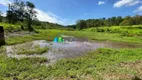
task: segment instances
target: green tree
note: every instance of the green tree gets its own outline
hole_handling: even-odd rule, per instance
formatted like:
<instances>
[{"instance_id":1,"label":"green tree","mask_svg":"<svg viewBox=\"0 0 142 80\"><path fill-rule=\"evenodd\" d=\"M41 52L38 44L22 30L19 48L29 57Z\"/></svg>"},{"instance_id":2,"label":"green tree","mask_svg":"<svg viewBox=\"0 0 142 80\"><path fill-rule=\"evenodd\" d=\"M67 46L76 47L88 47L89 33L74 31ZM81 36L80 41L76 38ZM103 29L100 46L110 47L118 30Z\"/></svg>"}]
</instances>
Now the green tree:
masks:
<instances>
[{"instance_id":1,"label":"green tree","mask_svg":"<svg viewBox=\"0 0 142 80\"><path fill-rule=\"evenodd\" d=\"M77 29L81 30L82 29L87 28L87 25L85 20L81 20L77 21L77 24L76 25Z\"/></svg>"},{"instance_id":2,"label":"green tree","mask_svg":"<svg viewBox=\"0 0 142 80\"><path fill-rule=\"evenodd\" d=\"M142 16L138 15L136 15L133 17L135 24L136 25L142 24Z\"/></svg>"},{"instance_id":3,"label":"green tree","mask_svg":"<svg viewBox=\"0 0 142 80\"><path fill-rule=\"evenodd\" d=\"M35 5L32 3L28 1L27 3L26 1L26 17L28 29L29 31L33 31L32 24L32 22L36 16L36 12L37 13L34 9L35 9Z\"/></svg>"},{"instance_id":4,"label":"green tree","mask_svg":"<svg viewBox=\"0 0 142 80\"><path fill-rule=\"evenodd\" d=\"M123 20L124 19L120 16L119 15L116 19L116 25L120 25L120 24Z\"/></svg>"},{"instance_id":5,"label":"green tree","mask_svg":"<svg viewBox=\"0 0 142 80\"><path fill-rule=\"evenodd\" d=\"M34 29L32 27L32 23L33 19L37 16L34 15L36 15L36 11L33 9L35 9L35 5L32 3L28 1L26 2L19 0L13 0L15 1L11 4L9 4L9 10L7 12L7 18L9 22L9 23L13 23L13 24L18 22L22 23L26 22L27 26L25 26L29 28L28 29L29 31L33 31Z\"/></svg>"},{"instance_id":6,"label":"green tree","mask_svg":"<svg viewBox=\"0 0 142 80\"><path fill-rule=\"evenodd\" d=\"M9 10L7 12L7 18L9 23L14 23L12 24L19 22L17 21L23 22L25 15L24 17L25 13L25 5L23 1L19 0L13 0L15 1L11 4L9 4Z\"/></svg>"},{"instance_id":7,"label":"green tree","mask_svg":"<svg viewBox=\"0 0 142 80\"><path fill-rule=\"evenodd\" d=\"M121 22L123 23L119 24L123 26L128 26L132 27L133 24L134 26L134 19L132 17L128 16L127 16L123 19L125 20Z\"/></svg>"}]
</instances>

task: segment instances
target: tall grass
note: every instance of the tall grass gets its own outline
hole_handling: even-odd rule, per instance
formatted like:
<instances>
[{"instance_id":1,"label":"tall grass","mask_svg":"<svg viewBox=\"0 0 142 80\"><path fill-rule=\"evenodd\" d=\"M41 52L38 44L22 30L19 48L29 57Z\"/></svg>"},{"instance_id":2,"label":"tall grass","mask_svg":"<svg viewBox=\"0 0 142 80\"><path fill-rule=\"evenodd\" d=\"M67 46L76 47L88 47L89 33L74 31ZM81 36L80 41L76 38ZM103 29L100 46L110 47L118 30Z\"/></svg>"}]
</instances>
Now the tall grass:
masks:
<instances>
[{"instance_id":1,"label":"tall grass","mask_svg":"<svg viewBox=\"0 0 142 80\"><path fill-rule=\"evenodd\" d=\"M100 32L105 33L103 32L112 33L118 33L122 35L123 36L133 37L134 36L142 36L142 26L141 25L137 25L137 26L130 27L126 26L119 26L107 27L93 28L91 28L83 30L84 31L98 32Z\"/></svg>"}]
</instances>

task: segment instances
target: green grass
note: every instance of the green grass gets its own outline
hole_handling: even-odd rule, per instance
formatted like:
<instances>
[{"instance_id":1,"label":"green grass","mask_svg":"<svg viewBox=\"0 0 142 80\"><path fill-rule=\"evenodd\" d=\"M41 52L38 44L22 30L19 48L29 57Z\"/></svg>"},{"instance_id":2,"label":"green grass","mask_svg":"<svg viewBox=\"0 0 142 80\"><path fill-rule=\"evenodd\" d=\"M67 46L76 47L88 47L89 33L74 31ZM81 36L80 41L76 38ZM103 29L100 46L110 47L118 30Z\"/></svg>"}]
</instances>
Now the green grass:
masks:
<instances>
[{"instance_id":1,"label":"green grass","mask_svg":"<svg viewBox=\"0 0 142 80\"><path fill-rule=\"evenodd\" d=\"M118 33L122 35L123 36L133 37L134 36L142 36L142 25L136 25L138 26L134 25L133 27L125 26L118 26L106 27L92 28L82 30L85 31L97 32L101 32L114 33Z\"/></svg>"},{"instance_id":2,"label":"green grass","mask_svg":"<svg viewBox=\"0 0 142 80\"><path fill-rule=\"evenodd\" d=\"M68 76L75 76L76 78L80 78L81 75L89 75L87 74L93 75L91 76L95 78L94 79L98 78L100 78L98 77L103 78L103 75L112 74L126 74L135 75L140 74L136 72L138 71L132 70L131 70L132 68L129 69L124 67L120 67L119 64L119 63L126 62L126 63L129 62L134 62L138 60L141 60L142 58L142 54L141 56L142 50L140 49L131 50L127 49L118 50L112 49L98 49L97 51L89 53L90 54L84 57L80 57L75 59L65 59L58 62L54 67L57 69L57 68L61 68L60 70L64 71L64 73L59 73L55 75L59 75L64 76L66 74ZM141 77L142 77L142 76L138 76ZM56 71L55 72L56 74Z\"/></svg>"},{"instance_id":3,"label":"green grass","mask_svg":"<svg viewBox=\"0 0 142 80\"><path fill-rule=\"evenodd\" d=\"M40 48L41 47L37 47L33 49L22 49L17 52L17 54L24 54L29 55L38 54L42 54L48 51L48 47Z\"/></svg>"},{"instance_id":4,"label":"green grass","mask_svg":"<svg viewBox=\"0 0 142 80\"><path fill-rule=\"evenodd\" d=\"M6 47L0 46L0 54L4 53L6 49L4 48Z\"/></svg>"},{"instance_id":5,"label":"green grass","mask_svg":"<svg viewBox=\"0 0 142 80\"><path fill-rule=\"evenodd\" d=\"M9 45L20 43L29 42L29 41L38 40L42 40L53 41L54 37L62 35L62 34L67 35L78 37L86 38L90 40L105 41L121 42L125 42L132 43L142 44L142 37L140 36L123 36L123 35L119 33L115 33L101 32L84 31L73 31L57 30L39 30L38 29L39 33L31 35L31 36L15 37L13 37L6 39L6 43Z\"/></svg>"},{"instance_id":6,"label":"green grass","mask_svg":"<svg viewBox=\"0 0 142 80\"><path fill-rule=\"evenodd\" d=\"M1 61L0 68L1 66L0 73L0 79L8 80L9 79L77 79L81 80L84 79L88 79L87 77L89 77L89 79L101 80L106 79L112 79L116 80L117 78L125 80L129 80L133 78L128 75L137 76L138 78L142 78L140 70L142 69L135 67L137 61L141 61L142 59L142 54L141 56L142 50L140 49L119 49L121 50L115 49L99 49L96 51L90 52L89 54L83 57L81 57L70 59L63 59L59 61L55 64L51 66L40 65L48 60L41 58L24 58L19 60L12 58L8 58L4 55L0 55L0 63ZM125 67L126 63L135 66L133 67ZM124 66L120 64L125 63ZM141 63L139 66L140 67L142 67ZM113 75L111 76L106 76L108 75Z\"/></svg>"},{"instance_id":7,"label":"green grass","mask_svg":"<svg viewBox=\"0 0 142 80\"><path fill-rule=\"evenodd\" d=\"M67 32L64 34L78 37L81 37L86 38L90 40L94 40L95 42L95 40L100 41L106 41L121 42L135 43L140 44L138 43L142 44L142 37L138 36L129 37L127 36L122 36L121 34L117 33L109 33L103 32L105 33L100 32L96 32L84 31L70 31L72 32Z\"/></svg>"},{"instance_id":8,"label":"green grass","mask_svg":"<svg viewBox=\"0 0 142 80\"><path fill-rule=\"evenodd\" d=\"M135 78L139 78L142 79L142 75L141 71L142 65L142 49L104 49L104 48L93 51L82 57L80 57L69 59L63 59L59 61L53 65L49 66L41 65L43 63L48 62L48 60L44 58L25 58L21 59L9 58L5 55L5 47L0 47L0 79L8 80L11 79L28 80L39 79L44 80L59 79L63 79L68 80L66 79L83 80L104 80L108 79L121 80L130 80ZM142 45L142 40L141 31L142 33L141 25L136 25L131 28L114 26L109 28L108 27L104 27L99 29L93 28L87 29L80 31L76 31L56 30L53 29L49 30L38 30L39 33L28 36L18 37L10 37L6 39L6 43L9 45L28 42L35 40L42 40L53 41L54 37L56 37L62 35L66 35L84 38L86 38L90 40L99 41L103 41L124 42ZM21 53L18 54L22 54L29 53L29 54L37 52L42 53L42 51L46 51L44 49L40 51L38 46L37 49L29 51L25 49L19 52Z\"/></svg>"},{"instance_id":9,"label":"green grass","mask_svg":"<svg viewBox=\"0 0 142 80\"><path fill-rule=\"evenodd\" d=\"M6 39L6 43L7 45L11 45L21 43L29 42L35 39L32 38L32 36L24 36L22 37L11 37Z\"/></svg>"},{"instance_id":10,"label":"green grass","mask_svg":"<svg viewBox=\"0 0 142 80\"><path fill-rule=\"evenodd\" d=\"M38 77L40 77L40 74L44 71L40 71L45 69L43 68L46 66L41 66L41 63L47 62L47 59L43 58L24 58L19 60L12 58L14 59L10 58L7 58L7 57L3 55L4 56L0 56L0 63L1 61L0 68L1 66L0 73L0 79L3 80L12 80L19 79L17 80L21 79L19 80L23 79L21 80L26 79L32 79L37 76Z\"/></svg>"},{"instance_id":11,"label":"green grass","mask_svg":"<svg viewBox=\"0 0 142 80\"><path fill-rule=\"evenodd\" d=\"M11 45L21 43L29 42L35 40L42 40L53 41L54 37L59 36L61 36L59 34L65 31L63 30L39 30L39 33L31 35L32 36L15 37L11 37L6 39L6 43L7 45Z\"/></svg>"},{"instance_id":12,"label":"green grass","mask_svg":"<svg viewBox=\"0 0 142 80\"><path fill-rule=\"evenodd\" d=\"M0 26L3 26L6 34L8 32L21 31L21 29L20 25L16 24L15 25L6 23L0 23Z\"/></svg>"},{"instance_id":13,"label":"green grass","mask_svg":"<svg viewBox=\"0 0 142 80\"><path fill-rule=\"evenodd\" d=\"M138 43L142 44L142 25L134 25L133 27L123 26L117 26L107 27L93 28L85 29L81 31L75 31L59 30L50 29L44 30L36 30L40 33L36 33L32 35L19 37L15 36L17 37L10 37L6 39L6 43L9 45L11 45L19 43L29 42L35 40L42 40L53 41L54 37L62 35L62 34L67 35L71 35L71 36L87 38L90 40L106 41L106 40L108 41L121 42ZM7 29L6 25L7 26L9 26L12 24L8 24L0 23L1 25L5 25L5 29ZM12 29L13 28L18 29L18 25L13 25Z\"/></svg>"},{"instance_id":14,"label":"green grass","mask_svg":"<svg viewBox=\"0 0 142 80\"><path fill-rule=\"evenodd\" d=\"M40 47L40 45L36 44L35 44L32 42L26 42L26 43L15 45L10 48L12 49L14 54L24 54L29 55L38 54L42 54L48 51L50 49L47 47Z\"/></svg>"}]
</instances>

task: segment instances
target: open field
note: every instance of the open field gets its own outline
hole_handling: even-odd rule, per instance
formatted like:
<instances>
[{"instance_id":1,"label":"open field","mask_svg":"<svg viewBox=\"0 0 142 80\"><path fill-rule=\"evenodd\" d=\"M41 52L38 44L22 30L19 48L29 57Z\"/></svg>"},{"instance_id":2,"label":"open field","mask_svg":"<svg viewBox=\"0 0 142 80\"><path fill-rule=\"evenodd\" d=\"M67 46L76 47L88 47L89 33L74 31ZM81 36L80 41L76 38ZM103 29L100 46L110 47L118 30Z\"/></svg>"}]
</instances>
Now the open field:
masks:
<instances>
[{"instance_id":1,"label":"open field","mask_svg":"<svg viewBox=\"0 0 142 80\"><path fill-rule=\"evenodd\" d=\"M135 30L136 29L130 31L132 31L135 33L130 34L132 33L128 32L128 34L127 31L129 30L125 29L127 30L123 29L125 30L122 29L123 33L118 32L103 32L91 31L87 30L83 31L85 30L81 31L71 31L61 30L57 30L51 29L53 30L38 30L39 33L37 34L33 34L28 36L12 37L7 39L6 41L9 46L10 43L10 45L12 44L21 43L34 40L44 40L51 41L55 38L54 37L62 35L67 35L71 36L80 37L86 38L90 40L105 41L123 42L134 43L138 44L142 44L142 37L141 33L142 35L142 31L141 29ZM124 35L122 34L126 32L127 33L127 35ZM133 36L126 36L128 35L132 35L133 34ZM116 31L115 29L111 31Z\"/></svg>"},{"instance_id":2,"label":"open field","mask_svg":"<svg viewBox=\"0 0 142 80\"><path fill-rule=\"evenodd\" d=\"M83 56L72 58L68 58L62 59L51 65L48 66L44 64L47 63L51 60L44 57L40 57L22 58L19 59L15 58L11 58L7 57L6 52L6 46L0 47L0 63L1 61L0 68L0 79L7 80L11 79L18 80L53 80L51 79L60 80L141 80L142 78L142 27L141 25L137 25L130 28L126 27L121 27L117 26L111 27L106 27L94 28L86 29L79 31L55 30L57 29L38 30L40 29L37 30L38 33L34 33L29 35L17 36L11 36L6 38L6 45L9 46L15 45L19 45L22 43L29 42L37 40L45 40L49 42L53 41L54 37L57 37L63 35L73 36L79 38L86 39L89 41L94 42L98 41L99 42L106 42L108 41L113 43L122 44L128 45L128 44L140 46L141 47L131 48L100 48L94 51L89 52ZM21 47L16 47L18 54L36 54L35 52L35 51L39 52L37 54L41 54L45 51L47 50L48 52L48 48L42 49L41 50L38 46L33 48L35 48L35 50L27 51L20 52L19 48L23 48L24 50L31 47L30 43L26 48L24 48L25 44Z\"/></svg>"}]
</instances>

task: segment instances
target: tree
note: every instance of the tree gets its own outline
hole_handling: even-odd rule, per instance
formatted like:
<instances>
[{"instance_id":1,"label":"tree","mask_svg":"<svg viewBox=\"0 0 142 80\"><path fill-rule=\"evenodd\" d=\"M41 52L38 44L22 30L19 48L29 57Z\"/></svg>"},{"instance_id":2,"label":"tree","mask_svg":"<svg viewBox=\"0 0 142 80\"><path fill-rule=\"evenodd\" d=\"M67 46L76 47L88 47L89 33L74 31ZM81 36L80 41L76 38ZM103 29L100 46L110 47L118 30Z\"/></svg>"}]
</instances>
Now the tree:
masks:
<instances>
[{"instance_id":1,"label":"tree","mask_svg":"<svg viewBox=\"0 0 142 80\"><path fill-rule=\"evenodd\" d=\"M26 2L24 2L20 0L13 0L15 1L11 4L9 4L9 10L7 12L7 18L9 22L9 23L13 23L22 22L22 24L25 20L29 31L35 30L32 28L32 22L36 14L36 11L33 9L35 9L35 5L32 3L28 1Z\"/></svg>"},{"instance_id":2,"label":"tree","mask_svg":"<svg viewBox=\"0 0 142 80\"><path fill-rule=\"evenodd\" d=\"M22 22L23 22L25 15L24 17L25 13L25 5L23 1L19 0L13 0L15 1L11 4L9 4L9 10L7 12L7 18L9 22L9 23L13 23L13 24L19 21Z\"/></svg>"},{"instance_id":3,"label":"tree","mask_svg":"<svg viewBox=\"0 0 142 80\"><path fill-rule=\"evenodd\" d=\"M116 19L116 25L120 25L120 24L123 20L124 19L120 16L119 15Z\"/></svg>"},{"instance_id":4,"label":"tree","mask_svg":"<svg viewBox=\"0 0 142 80\"><path fill-rule=\"evenodd\" d=\"M26 16L27 22L28 30L32 31L33 30L32 26L32 22L33 20L36 16L36 11L33 9L35 9L35 5L32 3L28 1L27 3L26 1L26 8L27 12L26 10Z\"/></svg>"},{"instance_id":5,"label":"tree","mask_svg":"<svg viewBox=\"0 0 142 80\"><path fill-rule=\"evenodd\" d=\"M111 27L112 25L112 20L113 19L109 18L107 20L107 26Z\"/></svg>"},{"instance_id":6,"label":"tree","mask_svg":"<svg viewBox=\"0 0 142 80\"><path fill-rule=\"evenodd\" d=\"M128 26L133 27L131 26L135 23L134 22L133 18L132 18L128 16L126 17L125 17L124 21L121 22L123 23L119 24L123 26Z\"/></svg>"},{"instance_id":7,"label":"tree","mask_svg":"<svg viewBox=\"0 0 142 80\"><path fill-rule=\"evenodd\" d=\"M85 20L81 20L77 21L77 24L76 25L77 29L81 30L82 29L87 28L87 25Z\"/></svg>"},{"instance_id":8,"label":"tree","mask_svg":"<svg viewBox=\"0 0 142 80\"><path fill-rule=\"evenodd\" d=\"M69 25L65 26L68 28L76 29L76 25Z\"/></svg>"},{"instance_id":9,"label":"tree","mask_svg":"<svg viewBox=\"0 0 142 80\"><path fill-rule=\"evenodd\" d=\"M135 25L142 24L142 16L138 15L136 15L133 17Z\"/></svg>"}]
</instances>

